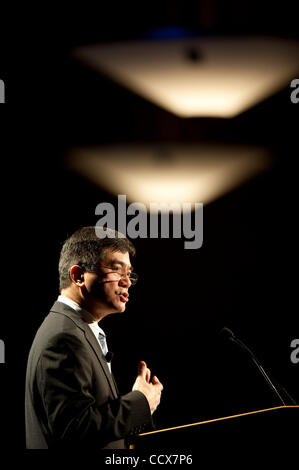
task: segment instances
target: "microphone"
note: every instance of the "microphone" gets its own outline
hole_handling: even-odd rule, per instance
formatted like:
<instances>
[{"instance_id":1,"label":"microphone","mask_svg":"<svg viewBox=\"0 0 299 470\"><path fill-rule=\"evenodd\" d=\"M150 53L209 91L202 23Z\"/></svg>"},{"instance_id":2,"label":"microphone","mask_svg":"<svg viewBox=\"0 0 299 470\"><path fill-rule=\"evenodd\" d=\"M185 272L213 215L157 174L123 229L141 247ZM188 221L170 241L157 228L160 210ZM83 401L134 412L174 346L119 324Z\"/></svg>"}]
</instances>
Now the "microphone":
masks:
<instances>
[{"instance_id":1,"label":"microphone","mask_svg":"<svg viewBox=\"0 0 299 470\"><path fill-rule=\"evenodd\" d=\"M241 349L247 353L253 361L265 379L271 389L279 399L283 406L287 406L277 389L264 369L262 365L258 359L250 349L238 338L235 335L229 328L225 327L220 332L223 337L233 342L238 345ZM275 381L277 386L282 390L283 390L286 395L295 406L297 404L292 397L288 393L277 381Z\"/></svg>"},{"instance_id":2,"label":"microphone","mask_svg":"<svg viewBox=\"0 0 299 470\"><path fill-rule=\"evenodd\" d=\"M109 351L108 351L105 356L106 361L109 363L110 363L113 358L114 354L113 352Z\"/></svg>"}]
</instances>

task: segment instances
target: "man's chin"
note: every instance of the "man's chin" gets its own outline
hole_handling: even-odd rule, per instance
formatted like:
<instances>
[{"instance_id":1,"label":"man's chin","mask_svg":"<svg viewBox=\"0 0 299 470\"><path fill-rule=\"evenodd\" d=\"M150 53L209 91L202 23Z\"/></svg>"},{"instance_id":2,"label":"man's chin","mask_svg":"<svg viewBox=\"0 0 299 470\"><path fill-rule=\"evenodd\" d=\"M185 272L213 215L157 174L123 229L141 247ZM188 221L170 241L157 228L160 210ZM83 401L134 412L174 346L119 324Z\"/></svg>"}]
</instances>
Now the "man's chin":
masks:
<instances>
[{"instance_id":1,"label":"man's chin","mask_svg":"<svg viewBox=\"0 0 299 470\"><path fill-rule=\"evenodd\" d=\"M126 304L124 303L119 303L121 304L114 305L113 308L113 313L123 313L126 309Z\"/></svg>"},{"instance_id":2,"label":"man's chin","mask_svg":"<svg viewBox=\"0 0 299 470\"><path fill-rule=\"evenodd\" d=\"M122 304L120 309L119 312L120 313L124 312L126 309L126 304Z\"/></svg>"}]
</instances>

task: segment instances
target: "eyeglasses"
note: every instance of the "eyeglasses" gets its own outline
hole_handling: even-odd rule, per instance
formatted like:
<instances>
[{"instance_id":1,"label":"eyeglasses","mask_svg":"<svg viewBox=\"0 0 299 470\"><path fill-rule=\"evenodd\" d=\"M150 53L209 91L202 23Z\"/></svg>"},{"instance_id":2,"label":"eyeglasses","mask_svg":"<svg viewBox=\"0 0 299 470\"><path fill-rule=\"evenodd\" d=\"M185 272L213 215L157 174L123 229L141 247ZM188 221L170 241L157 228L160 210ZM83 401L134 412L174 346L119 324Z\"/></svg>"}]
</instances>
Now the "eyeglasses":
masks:
<instances>
[{"instance_id":1,"label":"eyeglasses","mask_svg":"<svg viewBox=\"0 0 299 470\"><path fill-rule=\"evenodd\" d=\"M138 279L138 275L136 273L132 272L127 273L124 268L118 267L120 268L114 268L110 266L101 265L99 266L89 266L88 268L84 266L82 266L86 271L95 273L99 274L99 268L105 268L109 269L109 274L111 273L114 277L116 281L118 281L127 277L128 277L131 283L131 285L135 285L136 284Z\"/></svg>"}]
</instances>

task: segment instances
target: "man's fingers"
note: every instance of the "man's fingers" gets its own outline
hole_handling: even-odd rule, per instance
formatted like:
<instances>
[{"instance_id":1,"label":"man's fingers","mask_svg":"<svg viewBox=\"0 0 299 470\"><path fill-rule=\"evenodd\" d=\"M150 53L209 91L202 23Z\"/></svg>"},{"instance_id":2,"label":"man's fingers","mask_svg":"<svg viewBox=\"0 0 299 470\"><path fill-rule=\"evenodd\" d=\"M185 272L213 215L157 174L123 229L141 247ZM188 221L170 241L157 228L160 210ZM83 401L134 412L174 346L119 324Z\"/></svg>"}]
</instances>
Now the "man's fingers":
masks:
<instances>
[{"instance_id":1,"label":"man's fingers","mask_svg":"<svg viewBox=\"0 0 299 470\"><path fill-rule=\"evenodd\" d=\"M159 384L161 387L161 391L163 390L163 386L162 384L157 377L158 376L153 376L152 381L152 382L154 385Z\"/></svg>"},{"instance_id":2,"label":"man's fingers","mask_svg":"<svg viewBox=\"0 0 299 470\"><path fill-rule=\"evenodd\" d=\"M142 377L147 383L150 383L151 376L151 372L144 361L140 361L138 365L138 375ZM157 377L158 376L153 376L152 379L151 383L154 385L159 385L159 386L162 392L163 389L163 386Z\"/></svg>"},{"instance_id":3,"label":"man's fingers","mask_svg":"<svg viewBox=\"0 0 299 470\"><path fill-rule=\"evenodd\" d=\"M150 381L151 373L150 369L147 368L146 371L146 380L149 384Z\"/></svg>"},{"instance_id":4,"label":"man's fingers","mask_svg":"<svg viewBox=\"0 0 299 470\"><path fill-rule=\"evenodd\" d=\"M151 383L150 380L151 372L144 361L140 361L138 365L138 375L136 379L132 389L133 391L137 390L143 393L148 401L152 415L160 403L161 393L163 389L163 386L157 377L153 375Z\"/></svg>"},{"instance_id":5,"label":"man's fingers","mask_svg":"<svg viewBox=\"0 0 299 470\"><path fill-rule=\"evenodd\" d=\"M138 375L141 375L146 381L147 368L146 363L144 361L140 361L138 365Z\"/></svg>"},{"instance_id":6,"label":"man's fingers","mask_svg":"<svg viewBox=\"0 0 299 470\"><path fill-rule=\"evenodd\" d=\"M148 369L146 364L144 361L140 361L138 367L138 375L140 375L149 383L150 381L151 373L150 369Z\"/></svg>"}]
</instances>

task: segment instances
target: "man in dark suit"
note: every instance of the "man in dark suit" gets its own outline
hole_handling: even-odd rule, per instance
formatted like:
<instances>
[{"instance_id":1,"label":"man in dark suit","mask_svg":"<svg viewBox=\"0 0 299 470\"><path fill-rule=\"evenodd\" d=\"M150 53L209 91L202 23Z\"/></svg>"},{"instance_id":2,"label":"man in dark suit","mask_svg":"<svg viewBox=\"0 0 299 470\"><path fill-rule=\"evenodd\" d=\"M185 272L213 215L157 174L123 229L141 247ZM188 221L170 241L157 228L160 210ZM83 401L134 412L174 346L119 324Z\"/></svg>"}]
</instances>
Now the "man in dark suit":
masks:
<instances>
[{"instance_id":1,"label":"man in dark suit","mask_svg":"<svg viewBox=\"0 0 299 470\"><path fill-rule=\"evenodd\" d=\"M25 413L26 421L26 446L33 449L64 448L76 445L84 447L111 449L126 448L128 437L152 428L152 415L159 404L163 387L156 376L151 377L150 371L142 360L139 364L138 375L131 391L124 395L120 396L111 370L110 357L105 339L105 334L97 323L108 314L124 311L129 298L129 287L137 282L137 275L133 273L130 258L135 255L135 248L127 238L115 231L98 227L83 227L67 239L62 248L59 264L60 286L60 295L40 327L33 342L28 359L26 379Z\"/></svg>"}]
</instances>

